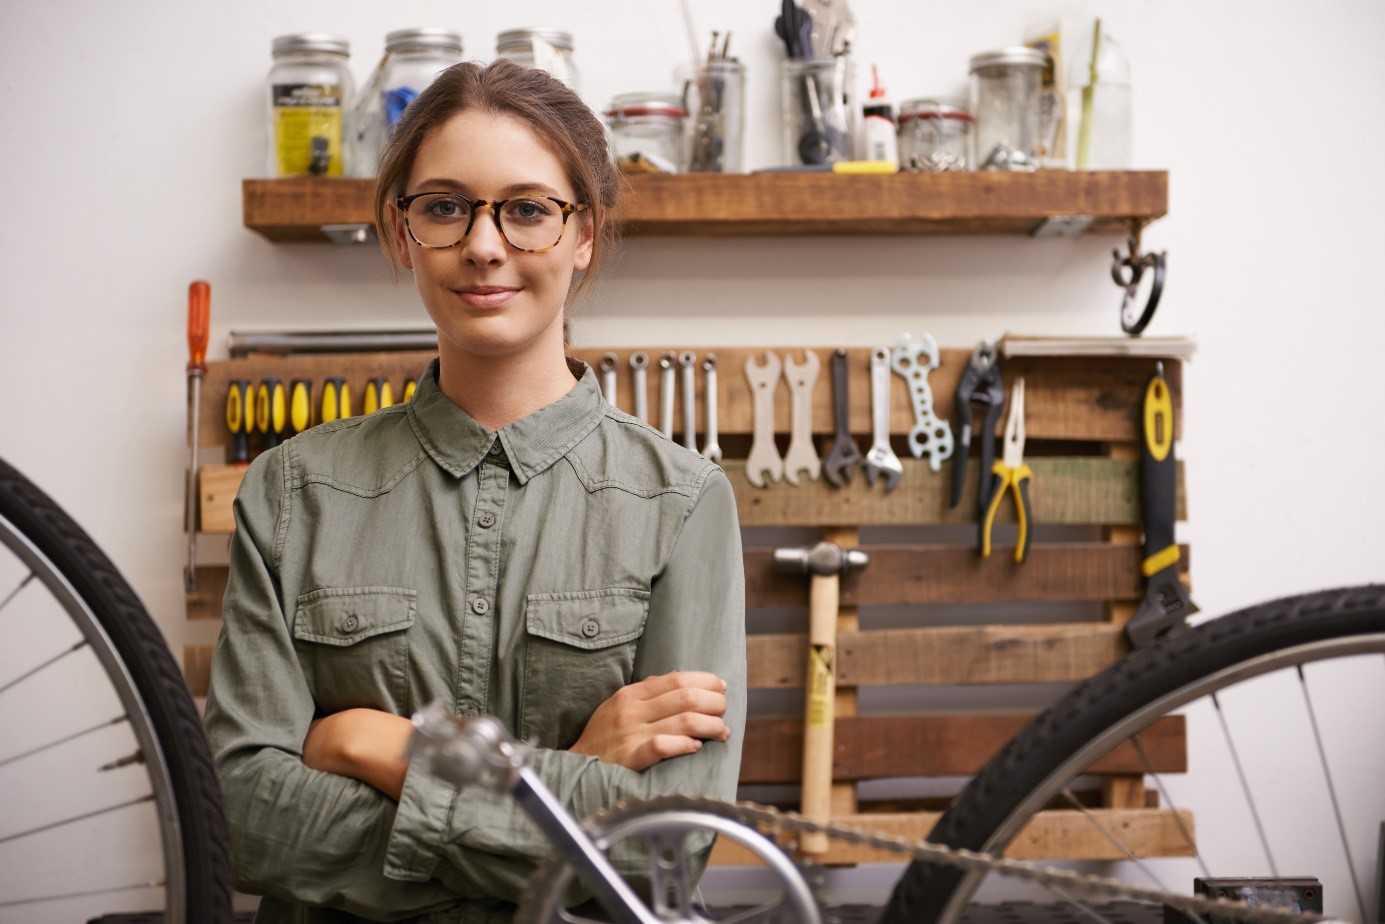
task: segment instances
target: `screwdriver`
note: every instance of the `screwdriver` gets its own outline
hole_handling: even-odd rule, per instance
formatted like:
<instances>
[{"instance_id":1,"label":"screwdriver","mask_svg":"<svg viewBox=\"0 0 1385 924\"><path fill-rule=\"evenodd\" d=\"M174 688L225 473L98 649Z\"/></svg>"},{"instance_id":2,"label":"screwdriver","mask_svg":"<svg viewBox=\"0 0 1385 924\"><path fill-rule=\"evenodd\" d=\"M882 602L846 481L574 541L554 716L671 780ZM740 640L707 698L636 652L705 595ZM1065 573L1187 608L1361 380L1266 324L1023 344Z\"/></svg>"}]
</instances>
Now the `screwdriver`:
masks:
<instances>
[{"instance_id":1,"label":"screwdriver","mask_svg":"<svg viewBox=\"0 0 1385 924\"><path fill-rule=\"evenodd\" d=\"M409 377L405 379L402 397L402 403L408 403L413 399L416 388L416 379Z\"/></svg>"},{"instance_id":2,"label":"screwdriver","mask_svg":"<svg viewBox=\"0 0 1385 924\"><path fill-rule=\"evenodd\" d=\"M189 360L187 367L189 426L188 439L190 456L185 485L185 527L188 545L185 572L185 590L190 593L197 590L196 567L196 531L198 523L198 446L199 442L201 386L206 372L205 358L209 335L210 287L206 281L196 280L189 284L188 295L187 338L189 350Z\"/></svg>"},{"instance_id":3,"label":"screwdriver","mask_svg":"<svg viewBox=\"0 0 1385 924\"><path fill-rule=\"evenodd\" d=\"M230 381L226 404L226 423L232 437L229 458L231 463L246 464L249 460L249 436L254 430L254 401L249 382L244 379Z\"/></svg>"},{"instance_id":4,"label":"screwdriver","mask_svg":"<svg viewBox=\"0 0 1385 924\"><path fill-rule=\"evenodd\" d=\"M301 433L311 426L312 407L311 398L312 385L310 380L302 379L293 379L290 386L289 417L290 428L294 434Z\"/></svg>"},{"instance_id":5,"label":"screwdriver","mask_svg":"<svg viewBox=\"0 0 1385 924\"><path fill-rule=\"evenodd\" d=\"M320 422L325 423L352 416L349 386L343 377L330 377L324 380L321 407Z\"/></svg>"},{"instance_id":6,"label":"screwdriver","mask_svg":"<svg viewBox=\"0 0 1385 924\"><path fill-rule=\"evenodd\" d=\"M377 410L394 405L392 389L388 379L377 377L367 381L363 401L363 413L367 415L375 413Z\"/></svg>"},{"instance_id":7,"label":"screwdriver","mask_svg":"<svg viewBox=\"0 0 1385 924\"><path fill-rule=\"evenodd\" d=\"M270 377L261 381L257 393L256 423L263 441L262 448L267 449L276 446L282 442L286 426L287 408L286 394L282 383L278 378Z\"/></svg>"}]
</instances>

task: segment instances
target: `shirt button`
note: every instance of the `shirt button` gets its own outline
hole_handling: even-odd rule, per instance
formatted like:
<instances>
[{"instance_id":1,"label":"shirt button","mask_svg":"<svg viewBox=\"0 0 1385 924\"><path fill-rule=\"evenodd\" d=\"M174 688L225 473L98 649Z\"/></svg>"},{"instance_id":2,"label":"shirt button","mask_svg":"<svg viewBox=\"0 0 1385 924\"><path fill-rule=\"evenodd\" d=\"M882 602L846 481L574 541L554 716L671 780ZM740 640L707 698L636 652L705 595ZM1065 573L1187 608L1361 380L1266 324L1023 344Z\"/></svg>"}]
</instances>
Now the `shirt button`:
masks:
<instances>
[{"instance_id":1,"label":"shirt button","mask_svg":"<svg viewBox=\"0 0 1385 924\"><path fill-rule=\"evenodd\" d=\"M494 458L497 458L503 455L504 449L499 439L497 438L489 450L489 455Z\"/></svg>"},{"instance_id":2,"label":"shirt button","mask_svg":"<svg viewBox=\"0 0 1385 924\"><path fill-rule=\"evenodd\" d=\"M474 612L479 615L483 615L487 613L489 608L488 600L480 597L473 599L471 606Z\"/></svg>"},{"instance_id":3,"label":"shirt button","mask_svg":"<svg viewBox=\"0 0 1385 924\"><path fill-rule=\"evenodd\" d=\"M582 635L589 639L593 638L599 634L600 628L598 621L594 618L588 618L581 623L580 630Z\"/></svg>"},{"instance_id":4,"label":"shirt button","mask_svg":"<svg viewBox=\"0 0 1385 924\"><path fill-rule=\"evenodd\" d=\"M359 621L358 616L354 613L349 613L341 621L339 627L340 631L344 634L349 634L357 630L359 626Z\"/></svg>"},{"instance_id":5,"label":"shirt button","mask_svg":"<svg viewBox=\"0 0 1385 924\"><path fill-rule=\"evenodd\" d=\"M478 518L478 523L481 528L489 528L495 524L496 518L494 514L488 511L480 514Z\"/></svg>"}]
</instances>

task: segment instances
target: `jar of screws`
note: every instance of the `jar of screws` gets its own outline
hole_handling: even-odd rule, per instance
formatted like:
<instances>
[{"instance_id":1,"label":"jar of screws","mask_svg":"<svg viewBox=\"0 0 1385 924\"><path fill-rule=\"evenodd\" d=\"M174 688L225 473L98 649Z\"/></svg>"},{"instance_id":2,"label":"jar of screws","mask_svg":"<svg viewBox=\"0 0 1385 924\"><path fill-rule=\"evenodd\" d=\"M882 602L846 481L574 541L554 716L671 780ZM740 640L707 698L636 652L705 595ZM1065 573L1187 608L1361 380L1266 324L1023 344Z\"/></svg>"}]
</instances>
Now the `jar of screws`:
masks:
<instances>
[{"instance_id":1,"label":"jar of screws","mask_svg":"<svg viewBox=\"0 0 1385 924\"><path fill-rule=\"evenodd\" d=\"M729 55L730 31L723 38L714 31L708 58L685 88L686 110L693 115L688 140L687 164L689 172L741 173L744 169L744 147L746 72L742 61Z\"/></svg>"}]
</instances>

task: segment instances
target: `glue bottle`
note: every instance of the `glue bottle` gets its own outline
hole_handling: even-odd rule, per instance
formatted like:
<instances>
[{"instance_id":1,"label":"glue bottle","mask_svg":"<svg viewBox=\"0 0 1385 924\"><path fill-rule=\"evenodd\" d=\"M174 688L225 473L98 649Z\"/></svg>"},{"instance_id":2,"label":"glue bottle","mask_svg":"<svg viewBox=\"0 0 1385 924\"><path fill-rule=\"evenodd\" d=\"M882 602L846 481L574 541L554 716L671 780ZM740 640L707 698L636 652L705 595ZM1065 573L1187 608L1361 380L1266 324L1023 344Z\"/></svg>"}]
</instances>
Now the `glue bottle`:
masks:
<instances>
[{"instance_id":1,"label":"glue bottle","mask_svg":"<svg viewBox=\"0 0 1385 924\"><path fill-rule=\"evenodd\" d=\"M885 96L885 89L880 83L876 66L871 65L872 86L863 109L864 144L865 148L863 159L871 161L883 161L898 165L897 127L892 105Z\"/></svg>"}]
</instances>

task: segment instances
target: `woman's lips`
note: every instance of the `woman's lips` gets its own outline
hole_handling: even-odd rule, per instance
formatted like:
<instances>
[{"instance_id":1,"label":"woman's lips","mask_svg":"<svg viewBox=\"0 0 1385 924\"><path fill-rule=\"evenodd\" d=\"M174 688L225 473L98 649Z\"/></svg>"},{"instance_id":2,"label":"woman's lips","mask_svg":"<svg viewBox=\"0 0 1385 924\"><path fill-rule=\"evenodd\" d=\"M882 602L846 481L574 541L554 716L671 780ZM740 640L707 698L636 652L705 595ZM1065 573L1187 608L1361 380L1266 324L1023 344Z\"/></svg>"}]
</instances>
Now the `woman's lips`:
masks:
<instances>
[{"instance_id":1,"label":"woman's lips","mask_svg":"<svg viewBox=\"0 0 1385 924\"><path fill-rule=\"evenodd\" d=\"M459 290L455 293L471 306L479 308L493 308L502 306L519 293L520 289L493 287L479 287L469 290Z\"/></svg>"}]
</instances>

